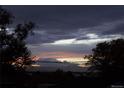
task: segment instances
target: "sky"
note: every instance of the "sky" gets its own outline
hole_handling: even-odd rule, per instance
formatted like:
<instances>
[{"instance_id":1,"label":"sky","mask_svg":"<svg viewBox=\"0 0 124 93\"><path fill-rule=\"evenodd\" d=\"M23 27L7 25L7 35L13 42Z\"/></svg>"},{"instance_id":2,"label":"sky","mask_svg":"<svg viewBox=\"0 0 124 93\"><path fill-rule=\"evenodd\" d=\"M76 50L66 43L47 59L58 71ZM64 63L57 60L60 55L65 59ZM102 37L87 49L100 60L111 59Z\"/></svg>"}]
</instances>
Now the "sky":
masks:
<instances>
[{"instance_id":1,"label":"sky","mask_svg":"<svg viewBox=\"0 0 124 93\"><path fill-rule=\"evenodd\" d=\"M63 59L67 61L72 61L72 57L74 62L75 57L77 61L81 61L79 60L85 61L83 58L84 55L90 54L92 53L91 49L95 47L97 43L110 40L119 38L123 38L124 34L124 6L107 6L101 5L103 6L99 6L91 5L93 6L84 5L80 6L74 5L75 6L70 5L66 6L65 5L57 6L53 5L49 6L44 6L42 5L38 6L32 5L34 6L26 6L20 5L22 6L2 6L6 9L12 13L15 17L13 24L13 26L19 23L24 23L30 21L34 22L37 25L34 29L34 35L28 37L26 41L27 43L28 48L31 50L32 54L37 56L41 59L47 58L56 59L63 61Z\"/></svg>"}]
</instances>

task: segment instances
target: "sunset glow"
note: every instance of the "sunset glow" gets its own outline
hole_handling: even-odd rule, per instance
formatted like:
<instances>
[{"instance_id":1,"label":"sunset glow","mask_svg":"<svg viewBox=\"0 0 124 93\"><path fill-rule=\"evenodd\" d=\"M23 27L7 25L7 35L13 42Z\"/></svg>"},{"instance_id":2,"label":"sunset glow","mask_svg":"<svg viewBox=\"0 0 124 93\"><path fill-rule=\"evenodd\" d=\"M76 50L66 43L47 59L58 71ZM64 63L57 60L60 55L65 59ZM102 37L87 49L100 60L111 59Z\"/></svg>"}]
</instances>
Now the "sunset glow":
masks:
<instances>
[{"instance_id":1,"label":"sunset glow","mask_svg":"<svg viewBox=\"0 0 124 93\"><path fill-rule=\"evenodd\" d=\"M30 59L32 59L32 61L38 61L40 57L36 56L34 56Z\"/></svg>"},{"instance_id":2,"label":"sunset glow","mask_svg":"<svg viewBox=\"0 0 124 93\"><path fill-rule=\"evenodd\" d=\"M79 58L58 58L56 59L62 62L66 61L71 62L87 62L88 60L89 59Z\"/></svg>"},{"instance_id":3,"label":"sunset glow","mask_svg":"<svg viewBox=\"0 0 124 93\"><path fill-rule=\"evenodd\" d=\"M61 62L67 61L68 62L84 62L88 61L88 59L84 59L84 56L86 55L79 53L67 52L63 52L59 51L61 52L43 52L38 55L33 57L32 59L36 61L38 60L42 60L43 57L43 59L46 58L52 58L57 60Z\"/></svg>"},{"instance_id":4,"label":"sunset glow","mask_svg":"<svg viewBox=\"0 0 124 93\"><path fill-rule=\"evenodd\" d=\"M112 0L107 3L105 2L99 3L100 0L89 0L89 4L76 3L79 1L84 1L82 0L75 0L63 2L64 0L58 1L60 0L51 1L53 0L43 0L46 2L41 5L39 1L37 5L36 0L31 4L27 4L26 0L22 3L13 4L12 1L16 0L7 0L12 3L8 4L4 3L0 5L0 88L70 88L71 91L64 90L66 91L52 91L55 92L72 92L72 88L124 88L124 32L124 6L121 1L120 5L115 5ZM94 1L92 5L90 1ZM31 92L29 91L21 91L24 92ZM21 92L17 90L16 93ZM81 91L77 89L78 91L73 92L77 92ZM81 92L85 92L82 89ZM102 92L98 90L97 92ZM2 1L8 1L4 0Z\"/></svg>"},{"instance_id":5,"label":"sunset glow","mask_svg":"<svg viewBox=\"0 0 124 93\"><path fill-rule=\"evenodd\" d=\"M42 52L38 55L36 55L40 58L47 58L45 57L50 58L57 58L55 59L62 58L83 58L84 56L85 55L81 53L67 52L63 52L59 51L61 52Z\"/></svg>"},{"instance_id":6,"label":"sunset glow","mask_svg":"<svg viewBox=\"0 0 124 93\"><path fill-rule=\"evenodd\" d=\"M33 67L40 67L42 65L35 64L30 65Z\"/></svg>"}]
</instances>

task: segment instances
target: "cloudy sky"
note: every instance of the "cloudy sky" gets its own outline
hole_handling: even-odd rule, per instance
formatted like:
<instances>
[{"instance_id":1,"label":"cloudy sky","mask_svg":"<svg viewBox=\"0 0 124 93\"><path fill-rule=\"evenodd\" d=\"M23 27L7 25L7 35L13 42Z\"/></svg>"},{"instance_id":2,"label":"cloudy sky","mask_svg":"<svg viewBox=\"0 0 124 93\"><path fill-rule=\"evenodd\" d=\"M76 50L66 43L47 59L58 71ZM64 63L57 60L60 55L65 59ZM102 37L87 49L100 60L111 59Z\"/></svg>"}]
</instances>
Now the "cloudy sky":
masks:
<instances>
[{"instance_id":1,"label":"cloudy sky","mask_svg":"<svg viewBox=\"0 0 124 93\"><path fill-rule=\"evenodd\" d=\"M30 21L34 22L36 24L36 28L34 29L35 35L31 36L28 37L27 41L28 45L27 45L32 52L33 55L36 55L42 58L82 58L83 55L91 53L91 49L95 47L96 43L100 42L107 41L114 39L119 38L124 36L124 6L73 6L57 6L51 5L53 6L2 6L11 12L15 17L14 22L14 24Z\"/></svg>"}]
</instances>

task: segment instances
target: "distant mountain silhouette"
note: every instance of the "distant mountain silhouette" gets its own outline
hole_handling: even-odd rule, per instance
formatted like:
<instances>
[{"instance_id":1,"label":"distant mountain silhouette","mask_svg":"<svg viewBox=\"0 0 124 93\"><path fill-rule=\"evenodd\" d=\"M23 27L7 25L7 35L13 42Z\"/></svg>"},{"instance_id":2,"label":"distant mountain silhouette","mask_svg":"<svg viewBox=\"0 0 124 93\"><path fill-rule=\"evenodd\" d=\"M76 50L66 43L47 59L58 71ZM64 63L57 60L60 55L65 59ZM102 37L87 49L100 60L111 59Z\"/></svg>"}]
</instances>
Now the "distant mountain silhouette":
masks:
<instances>
[{"instance_id":1,"label":"distant mountain silhouette","mask_svg":"<svg viewBox=\"0 0 124 93\"><path fill-rule=\"evenodd\" d=\"M52 58L42 58L40 59L39 60L39 61L46 62L61 62L57 60L58 59Z\"/></svg>"},{"instance_id":2,"label":"distant mountain silhouette","mask_svg":"<svg viewBox=\"0 0 124 93\"><path fill-rule=\"evenodd\" d=\"M56 69L60 69L64 71L81 72L85 72L86 71L88 67L83 67L83 68L78 65L80 64L76 64L68 62L64 61L66 62L55 61L57 60L53 61L53 59L48 61L48 60L45 59L45 60L38 61L34 64L38 65L38 68L37 66L31 67L29 67L31 68L27 70L31 71L35 71L48 72L52 72L58 70ZM40 68L39 66L40 65Z\"/></svg>"}]
</instances>

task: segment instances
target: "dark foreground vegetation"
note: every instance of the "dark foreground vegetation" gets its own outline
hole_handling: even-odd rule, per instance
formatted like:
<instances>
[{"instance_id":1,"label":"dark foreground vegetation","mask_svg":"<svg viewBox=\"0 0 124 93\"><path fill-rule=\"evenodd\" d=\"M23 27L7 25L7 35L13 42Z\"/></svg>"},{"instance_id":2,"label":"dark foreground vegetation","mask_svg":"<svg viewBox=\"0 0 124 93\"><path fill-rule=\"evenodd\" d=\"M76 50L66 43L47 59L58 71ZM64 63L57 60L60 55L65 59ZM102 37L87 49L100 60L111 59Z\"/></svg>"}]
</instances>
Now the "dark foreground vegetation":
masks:
<instances>
[{"instance_id":1,"label":"dark foreground vegetation","mask_svg":"<svg viewBox=\"0 0 124 93\"><path fill-rule=\"evenodd\" d=\"M87 72L64 72L60 70L58 70L54 72L28 72L25 70L28 65L29 67L32 63L31 54L27 47L26 46L25 40L30 33L32 33L32 30L34 26L35 25L31 22L16 25L15 29L10 33L8 33L7 27L12 21L13 16L7 11L1 8L0 9L0 87L21 87L19 88L26 87L30 88L37 87L35 88L49 87L70 88L72 87L77 88L75 87L81 88L88 87L86 88L92 87L90 88L97 87L124 87L124 39L120 39L114 40L108 42L104 42L97 44L96 48L93 49L93 51L92 55L89 55L85 57L89 59L89 61L86 65L91 65Z\"/></svg>"},{"instance_id":2,"label":"dark foreground vegetation","mask_svg":"<svg viewBox=\"0 0 124 93\"><path fill-rule=\"evenodd\" d=\"M117 87L117 88L124 87L124 83L123 80L114 80L113 78L111 79L105 79L97 77L94 77L87 74L89 73L72 72L64 72L60 70L55 71L57 72L25 72L27 73L23 72L17 72L13 73L13 72L9 74L5 75L5 77L2 76L3 78L1 82L0 83L0 87L7 88L5 87L12 88L96 88Z\"/></svg>"}]
</instances>

